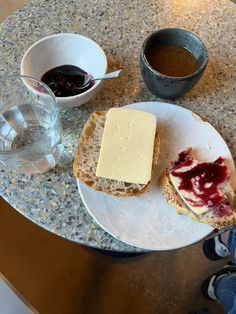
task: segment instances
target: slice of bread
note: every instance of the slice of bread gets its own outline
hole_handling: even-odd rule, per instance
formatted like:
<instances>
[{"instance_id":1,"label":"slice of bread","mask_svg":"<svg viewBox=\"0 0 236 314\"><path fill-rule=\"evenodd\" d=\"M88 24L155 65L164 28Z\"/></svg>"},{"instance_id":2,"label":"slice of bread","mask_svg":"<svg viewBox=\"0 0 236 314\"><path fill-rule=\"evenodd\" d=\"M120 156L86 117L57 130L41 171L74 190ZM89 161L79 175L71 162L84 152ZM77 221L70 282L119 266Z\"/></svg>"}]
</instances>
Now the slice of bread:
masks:
<instances>
[{"instance_id":1,"label":"slice of bread","mask_svg":"<svg viewBox=\"0 0 236 314\"><path fill-rule=\"evenodd\" d=\"M81 134L79 144L76 151L73 169L74 169L74 174L77 178L88 186L96 190L97 191L104 192L111 195L116 196L122 197L139 195L147 191L150 182L147 184L133 184L104 178L96 176L96 172L102 139L102 137L106 119L106 112L94 112L90 117L84 126ZM157 133L156 133L154 145L153 157L153 161L152 172L155 169L157 162L159 154L160 139Z\"/></svg>"},{"instance_id":2,"label":"slice of bread","mask_svg":"<svg viewBox=\"0 0 236 314\"><path fill-rule=\"evenodd\" d=\"M222 204L222 212L217 216L214 208L210 209L205 213L198 215L192 211L188 205L180 196L178 192L172 183L169 174L171 169L167 168L162 174L159 179L160 189L164 197L169 204L176 209L179 214L183 214L187 215L196 221L207 224L213 227L218 229L222 229L236 224L236 216L234 200L234 192L228 181L220 187L221 191L227 197L227 201Z\"/></svg>"}]
</instances>

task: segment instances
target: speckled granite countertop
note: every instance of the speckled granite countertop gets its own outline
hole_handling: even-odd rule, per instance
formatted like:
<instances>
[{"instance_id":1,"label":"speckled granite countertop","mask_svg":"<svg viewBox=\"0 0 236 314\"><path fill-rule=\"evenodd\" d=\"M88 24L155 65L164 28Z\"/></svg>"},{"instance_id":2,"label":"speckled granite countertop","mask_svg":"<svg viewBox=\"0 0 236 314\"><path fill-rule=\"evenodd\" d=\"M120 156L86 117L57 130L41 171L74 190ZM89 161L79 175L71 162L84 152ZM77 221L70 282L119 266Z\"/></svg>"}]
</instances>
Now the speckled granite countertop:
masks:
<instances>
[{"instance_id":1,"label":"speckled granite countertop","mask_svg":"<svg viewBox=\"0 0 236 314\"><path fill-rule=\"evenodd\" d=\"M0 74L18 72L21 59L26 49L37 40L51 34L62 32L80 33L90 37L100 44L107 54L110 70L122 67L124 70L118 86L116 80L104 82L104 87L98 96L85 106L68 110L61 111L64 133L65 152L58 166L52 171L44 175L34 176L19 175L0 169L1 184L0 193L12 206L25 216L39 225L65 238L93 247L121 251L140 251L138 249L118 241L101 229L93 220L87 212L80 199L75 179L72 173L72 164L74 152L82 126L91 112L106 109L113 106L120 106L144 100L156 100L144 87L139 70L139 49L144 38L153 30L165 27L181 27L192 31L199 35L208 48L210 60L206 72L195 88L185 96L174 103L194 111L204 119L208 121L220 132L226 141L236 161L236 5L228 0L158 0L152 1L130 0L94 0L90 1L80 0L47 0L39 1L33 0L5 20L1 26L0 57Z\"/></svg>"}]
</instances>

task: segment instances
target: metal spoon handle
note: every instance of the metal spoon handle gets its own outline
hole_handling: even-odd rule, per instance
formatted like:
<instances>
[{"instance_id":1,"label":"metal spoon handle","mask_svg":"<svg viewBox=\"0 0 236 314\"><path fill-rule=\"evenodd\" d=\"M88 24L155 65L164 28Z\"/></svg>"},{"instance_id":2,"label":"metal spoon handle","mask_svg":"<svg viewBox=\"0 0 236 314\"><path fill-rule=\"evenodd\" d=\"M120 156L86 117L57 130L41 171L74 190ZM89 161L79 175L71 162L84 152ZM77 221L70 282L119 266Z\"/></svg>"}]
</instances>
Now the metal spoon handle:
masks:
<instances>
[{"instance_id":1,"label":"metal spoon handle","mask_svg":"<svg viewBox=\"0 0 236 314\"><path fill-rule=\"evenodd\" d=\"M122 70L122 69L115 71L104 75L99 77L95 77L91 79L94 81L97 80L108 79L117 78Z\"/></svg>"}]
</instances>

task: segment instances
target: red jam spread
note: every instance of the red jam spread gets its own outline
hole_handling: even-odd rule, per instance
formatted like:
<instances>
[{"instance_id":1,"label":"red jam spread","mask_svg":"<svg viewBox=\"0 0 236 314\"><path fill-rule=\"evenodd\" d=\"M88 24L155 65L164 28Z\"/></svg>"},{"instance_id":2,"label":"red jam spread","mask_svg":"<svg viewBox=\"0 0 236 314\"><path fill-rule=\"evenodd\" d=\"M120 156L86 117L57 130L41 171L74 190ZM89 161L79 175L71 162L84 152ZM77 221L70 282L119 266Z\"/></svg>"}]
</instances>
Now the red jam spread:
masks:
<instances>
[{"instance_id":1,"label":"red jam spread","mask_svg":"<svg viewBox=\"0 0 236 314\"><path fill-rule=\"evenodd\" d=\"M231 207L227 204L222 203L220 204L213 209L213 215L218 218L223 218L221 217L229 216L233 214L233 211Z\"/></svg>"},{"instance_id":2,"label":"red jam spread","mask_svg":"<svg viewBox=\"0 0 236 314\"><path fill-rule=\"evenodd\" d=\"M185 197L186 201L192 206L196 207L205 206L209 208L209 209L214 208L218 217L222 215L229 211L228 208L229 206L224 204L220 207L216 208L218 205L226 201L226 196L221 192L219 187L227 181L229 177L229 171L227 167L224 163L224 158L220 157L213 162L198 162L193 159L191 148L180 153L177 160L172 164L172 168L170 172L173 177L178 177L180 183L178 189L183 190L194 195L197 199L189 199Z\"/></svg>"}]
</instances>

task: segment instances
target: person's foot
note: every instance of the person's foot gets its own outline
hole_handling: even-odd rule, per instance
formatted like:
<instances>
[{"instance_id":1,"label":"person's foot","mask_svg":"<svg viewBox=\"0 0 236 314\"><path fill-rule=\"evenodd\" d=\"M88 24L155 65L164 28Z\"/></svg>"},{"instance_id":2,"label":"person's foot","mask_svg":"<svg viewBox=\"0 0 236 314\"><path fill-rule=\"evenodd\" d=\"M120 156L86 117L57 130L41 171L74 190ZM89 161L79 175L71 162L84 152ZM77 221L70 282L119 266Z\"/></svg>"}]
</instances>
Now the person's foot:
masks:
<instances>
[{"instance_id":1,"label":"person's foot","mask_svg":"<svg viewBox=\"0 0 236 314\"><path fill-rule=\"evenodd\" d=\"M234 273L236 273L236 266L229 263L221 269L214 273L208 277L202 282L201 289L203 296L211 300L217 301L217 299L215 293L215 287L216 283L219 279L230 275Z\"/></svg>"},{"instance_id":2,"label":"person's foot","mask_svg":"<svg viewBox=\"0 0 236 314\"><path fill-rule=\"evenodd\" d=\"M204 241L202 249L203 249L203 252L206 257L211 260L218 260L226 257L230 255L230 253L227 246L224 244L221 238L221 235L219 235L208 240Z\"/></svg>"}]
</instances>

